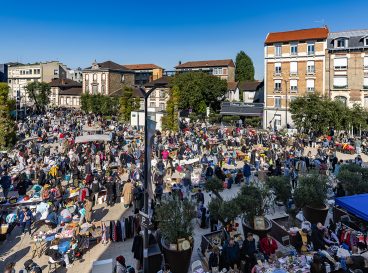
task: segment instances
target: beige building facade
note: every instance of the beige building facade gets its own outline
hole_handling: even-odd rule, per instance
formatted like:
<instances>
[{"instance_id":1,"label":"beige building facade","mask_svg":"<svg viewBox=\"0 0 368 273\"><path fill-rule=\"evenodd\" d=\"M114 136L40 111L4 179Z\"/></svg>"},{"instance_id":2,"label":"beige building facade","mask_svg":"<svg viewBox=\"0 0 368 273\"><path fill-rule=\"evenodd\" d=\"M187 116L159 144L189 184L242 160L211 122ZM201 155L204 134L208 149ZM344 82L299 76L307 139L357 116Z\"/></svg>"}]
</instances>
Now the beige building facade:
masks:
<instances>
[{"instance_id":1,"label":"beige building facade","mask_svg":"<svg viewBox=\"0 0 368 273\"><path fill-rule=\"evenodd\" d=\"M226 59L224 60L219 60L197 61L192 61L184 63L179 63L179 65L175 67L177 73L194 72L199 71L210 74L225 80L228 82L235 82L235 65L232 59Z\"/></svg>"},{"instance_id":2,"label":"beige building facade","mask_svg":"<svg viewBox=\"0 0 368 273\"><path fill-rule=\"evenodd\" d=\"M83 93L96 94L107 95L111 95L118 92L121 92L123 85L133 86L135 79L133 71L123 66L118 64L111 61L105 61L107 62L100 63L94 62L91 67L87 68L83 70Z\"/></svg>"},{"instance_id":3,"label":"beige building facade","mask_svg":"<svg viewBox=\"0 0 368 273\"><path fill-rule=\"evenodd\" d=\"M48 105L51 107L79 108L81 106L80 102L80 98L82 93L82 84L78 82L68 79L53 79L49 84L51 88L50 104Z\"/></svg>"},{"instance_id":4,"label":"beige building facade","mask_svg":"<svg viewBox=\"0 0 368 273\"><path fill-rule=\"evenodd\" d=\"M265 41L264 54L264 74L265 76L264 83L265 105L263 123L264 128L270 127L280 129L292 124L291 114L289 113L290 101L299 96L303 96L309 93L314 93L323 95L325 91L325 83L324 79L325 71L325 65L326 43L328 32L327 27L319 28L281 32L269 33Z\"/></svg>"},{"instance_id":5,"label":"beige building facade","mask_svg":"<svg viewBox=\"0 0 368 273\"><path fill-rule=\"evenodd\" d=\"M326 92L332 100L333 99L340 100L350 107L356 104L358 104L368 109L368 30L354 30L356 31L333 32L329 33L327 42L326 59L326 67L325 65L326 76L325 80Z\"/></svg>"},{"instance_id":6,"label":"beige building facade","mask_svg":"<svg viewBox=\"0 0 368 273\"><path fill-rule=\"evenodd\" d=\"M53 79L58 78L63 79L67 78L67 67L63 64L57 61L48 62L38 63L23 65L21 64L9 65L8 70L8 84L11 90L10 94L12 98L20 97L20 101L21 105L28 105L30 101L27 93L24 87L30 82L38 81L41 82L51 82Z\"/></svg>"}]
</instances>

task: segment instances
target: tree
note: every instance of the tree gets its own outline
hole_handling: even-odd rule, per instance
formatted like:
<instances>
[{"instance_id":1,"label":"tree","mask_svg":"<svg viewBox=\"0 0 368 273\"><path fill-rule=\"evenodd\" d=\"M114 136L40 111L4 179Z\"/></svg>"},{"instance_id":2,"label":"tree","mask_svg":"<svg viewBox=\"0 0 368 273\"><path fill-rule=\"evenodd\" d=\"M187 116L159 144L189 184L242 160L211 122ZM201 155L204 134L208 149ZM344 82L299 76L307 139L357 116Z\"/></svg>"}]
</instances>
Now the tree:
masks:
<instances>
[{"instance_id":1,"label":"tree","mask_svg":"<svg viewBox=\"0 0 368 273\"><path fill-rule=\"evenodd\" d=\"M46 107L49 103L49 99L51 92L51 90L50 85L44 82L30 82L24 87L27 92L31 101L33 101L34 105L35 105L38 112L44 112Z\"/></svg>"},{"instance_id":2,"label":"tree","mask_svg":"<svg viewBox=\"0 0 368 273\"><path fill-rule=\"evenodd\" d=\"M174 86L169 92L169 100L167 101L166 108L166 112L162 119L162 127L165 131L166 130L178 131L178 108L179 90L177 86Z\"/></svg>"},{"instance_id":3,"label":"tree","mask_svg":"<svg viewBox=\"0 0 368 273\"><path fill-rule=\"evenodd\" d=\"M15 144L16 140L16 133L15 124L13 120L11 119L10 115L11 105L13 104L12 100L9 100L9 86L5 83L0 83L0 149L5 149L10 147Z\"/></svg>"},{"instance_id":4,"label":"tree","mask_svg":"<svg viewBox=\"0 0 368 273\"><path fill-rule=\"evenodd\" d=\"M189 72L177 74L172 80L170 84L174 87L178 88L179 94L178 98L178 102L179 109L192 109L196 113L206 113L206 107L210 107L214 111L220 110L221 102L227 90L227 82L217 77L201 72Z\"/></svg>"},{"instance_id":5,"label":"tree","mask_svg":"<svg viewBox=\"0 0 368 273\"><path fill-rule=\"evenodd\" d=\"M134 97L133 92L133 88L124 85L123 90L123 94L119 101L120 109L119 109L121 120L126 121L124 122L130 121L131 113L131 112L139 109L140 105L140 98Z\"/></svg>"},{"instance_id":6,"label":"tree","mask_svg":"<svg viewBox=\"0 0 368 273\"><path fill-rule=\"evenodd\" d=\"M84 112L88 113L101 114L103 115L116 114L118 106L118 100L115 98L98 94L94 95L90 95L87 93L88 94L83 94L81 97L81 108Z\"/></svg>"},{"instance_id":7,"label":"tree","mask_svg":"<svg viewBox=\"0 0 368 273\"><path fill-rule=\"evenodd\" d=\"M237 55L236 57L235 72L235 80L238 81L254 81L254 75L255 71L253 63L251 59L244 51L240 51Z\"/></svg>"}]
</instances>

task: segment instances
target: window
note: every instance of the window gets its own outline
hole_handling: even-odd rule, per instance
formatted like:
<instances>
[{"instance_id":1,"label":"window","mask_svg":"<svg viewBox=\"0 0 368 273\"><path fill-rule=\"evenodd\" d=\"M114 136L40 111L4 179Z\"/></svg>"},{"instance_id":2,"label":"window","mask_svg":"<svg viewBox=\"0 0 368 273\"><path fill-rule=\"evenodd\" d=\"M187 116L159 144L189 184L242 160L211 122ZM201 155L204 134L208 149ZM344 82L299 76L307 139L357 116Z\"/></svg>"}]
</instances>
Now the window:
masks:
<instances>
[{"instance_id":1,"label":"window","mask_svg":"<svg viewBox=\"0 0 368 273\"><path fill-rule=\"evenodd\" d=\"M298 53L298 45L296 44L291 44L290 49L290 54L293 55L297 55Z\"/></svg>"},{"instance_id":2,"label":"window","mask_svg":"<svg viewBox=\"0 0 368 273\"><path fill-rule=\"evenodd\" d=\"M275 73L276 75L280 75L282 70L281 69L281 63L275 63Z\"/></svg>"},{"instance_id":3,"label":"window","mask_svg":"<svg viewBox=\"0 0 368 273\"><path fill-rule=\"evenodd\" d=\"M88 81L89 79L89 75L87 73L85 76L85 80Z\"/></svg>"},{"instance_id":4,"label":"window","mask_svg":"<svg viewBox=\"0 0 368 273\"><path fill-rule=\"evenodd\" d=\"M274 83L274 90L277 91L281 91L281 80L275 80Z\"/></svg>"},{"instance_id":5,"label":"window","mask_svg":"<svg viewBox=\"0 0 368 273\"><path fill-rule=\"evenodd\" d=\"M155 106L155 102L150 102L150 107L154 108Z\"/></svg>"},{"instance_id":6,"label":"window","mask_svg":"<svg viewBox=\"0 0 368 273\"><path fill-rule=\"evenodd\" d=\"M97 80L97 74L95 72L93 75L93 81L96 82Z\"/></svg>"},{"instance_id":7,"label":"window","mask_svg":"<svg viewBox=\"0 0 368 273\"><path fill-rule=\"evenodd\" d=\"M160 103L159 109L162 111L165 110L165 104L164 103Z\"/></svg>"},{"instance_id":8,"label":"window","mask_svg":"<svg viewBox=\"0 0 368 273\"><path fill-rule=\"evenodd\" d=\"M275 56L277 57L281 57L282 53L282 46L278 44L279 45L275 45Z\"/></svg>"},{"instance_id":9,"label":"window","mask_svg":"<svg viewBox=\"0 0 368 273\"><path fill-rule=\"evenodd\" d=\"M298 90L298 81L296 80L290 80L290 91L293 92L297 92Z\"/></svg>"},{"instance_id":10,"label":"window","mask_svg":"<svg viewBox=\"0 0 368 273\"><path fill-rule=\"evenodd\" d=\"M122 75L121 81L124 82L125 82L125 75Z\"/></svg>"},{"instance_id":11,"label":"window","mask_svg":"<svg viewBox=\"0 0 368 273\"><path fill-rule=\"evenodd\" d=\"M159 90L159 98L165 98L165 91L161 90Z\"/></svg>"},{"instance_id":12,"label":"window","mask_svg":"<svg viewBox=\"0 0 368 273\"><path fill-rule=\"evenodd\" d=\"M290 74L293 75L293 74L297 74L298 71L297 66L297 62L290 62Z\"/></svg>"},{"instance_id":13,"label":"window","mask_svg":"<svg viewBox=\"0 0 368 273\"><path fill-rule=\"evenodd\" d=\"M365 96L364 99L364 107L367 108L368 108L368 96Z\"/></svg>"},{"instance_id":14,"label":"window","mask_svg":"<svg viewBox=\"0 0 368 273\"><path fill-rule=\"evenodd\" d=\"M105 94L106 90L106 89L105 85L102 85L101 88L101 93L104 94Z\"/></svg>"},{"instance_id":15,"label":"window","mask_svg":"<svg viewBox=\"0 0 368 273\"><path fill-rule=\"evenodd\" d=\"M314 74L315 72L315 65L314 61L308 61L307 64L307 73L310 74Z\"/></svg>"},{"instance_id":16,"label":"window","mask_svg":"<svg viewBox=\"0 0 368 273\"><path fill-rule=\"evenodd\" d=\"M364 46L368 46L368 38L364 38Z\"/></svg>"},{"instance_id":17,"label":"window","mask_svg":"<svg viewBox=\"0 0 368 273\"><path fill-rule=\"evenodd\" d=\"M89 87L88 82L85 86L85 89L86 93L89 93Z\"/></svg>"},{"instance_id":18,"label":"window","mask_svg":"<svg viewBox=\"0 0 368 273\"><path fill-rule=\"evenodd\" d=\"M347 68L347 58L335 58L334 61L334 69L337 70L346 70Z\"/></svg>"},{"instance_id":19,"label":"window","mask_svg":"<svg viewBox=\"0 0 368 273\"><path fill-rule=\"evenodd\" d=\"M345 106L347 103L347 98L343 96L339 96L335 97L336 102L337 101L341 101Z\"/></svg>"},{"instance_id":20,"label":"window","mask_svg":"<svg viewBox=\"0 0 368 273\"><path fill-rule=\"evenodd\" d=\"M348 87L347 78L348 77L334 77L333 82L333 87L336 89L343 89Z\"/></svg>"},{"instance_id":21,"label":"window","mask_svg":"<svg viewBox=\"0 0 368 273\"><path fill-rule=\"evenodd\" d=\"M59 75L59 70L58 69L54 69L54 75Z\"/></svg>"},{"instance_id":22,"label":"window","mask_svg":"<svg viewBox=\"0 0 368 273\"><path fill-rule=\"evenodd\" d=\"M281 115L279 114L275 114L274 118L275 116L274 124L276 128L279 128L281 125Z\"/></svg>"},{"instance_id":23,"label":"window","mask_svg":"<svg viewBox=\"0 0 368 273\"><path fill-rule=\"evenodd\" d=\"M335 43L335 47L338 48L343 48L347 47L347 39L345 38L340 38L336 40Z\"/></svg>"},{"instance_id":24,"label":"window","mask_svg":"<svg viewBox=\"0 0 368 273\"><path fill-rule=\"evenodd\" d=\"M364 89L368 89L368 77L366 77L364 78L363 87Z\"/></svg>"},{"instance_id":25,"label":"window","mask_svg":"<svg viewBox=\"0 0 368 273\"><path fill-rule=\"evenodd\" d=\"M364 57L364 68L367 69L368 69L368 56Z\"/></svg>"},{"instance_id":26,"label":"window","mask_svg":"<svg viewBox=\"0 0 368 273\"><path fill-rule=\"evenodd\" d=\"M307 48L307 54L310 55L314 55L315 53L315 44L313 43L308 43Z\"/></svg>"},{"instance_id":27,"label":"window","mask_svg":"<svg viewBox=\"0 0 368 273\"><path fill-rule=\"evenodd\" d=\"M213 71L213 75L222 75L223 73L222 68L214 68Z\"/></svg>"},{"instance_id":28,"label":"window","mask_svg":"<svg viewBox=\"0 0 368 273\"><path fill-rule=\"evenodd\" d=\"M29 69L29 74L32 74L33 70L31 69Z\"/></svg>"},{"instance_id":29,"label":"window","mask_svg":"<svg viewBox=\"0 0 368 273\"><path fill-rule=\"evenodd\" d=\"M77 105L77 98L73 98L73 103L71 104L76 105Z\"/></svg>"},{"instance_id":30,"label":"window","mask_svg":"<svg viewBox=\"0 0 368 273\"><path fill-rule=\"evenodd\" d=\"M102 75L102 80L105 81L106 79L106 74L104 72Z\"/></svg>"},{"instance_id":31,"label":"window","mask_svg":"<svg viewBox=\"0 0 368 273\"><path fill-rule=\"evenodd\" d=\"M310 92L314 92L315 90L315 81L312 79L308 79L307 82L307 91Z\"/></svg>"},{"instance_id":32,"label":"window","mask_svg":"<svg viewBox=\"0 0 368 273\"><path fill-rule=\"evenodd\" d=\"M281 106L281 97L275 97L274 105L276 108L280 108Z\"/></svg>"},{"instance_id":33,"label":"window","mask_svg":"<svg viewBox=\"0 0 368 273\"><path fill-rule=\"evenodd\" d=\"M98 85L92 85L92 90L93 94L97 94L98 92Z\"/></svg>"}]
</instances>

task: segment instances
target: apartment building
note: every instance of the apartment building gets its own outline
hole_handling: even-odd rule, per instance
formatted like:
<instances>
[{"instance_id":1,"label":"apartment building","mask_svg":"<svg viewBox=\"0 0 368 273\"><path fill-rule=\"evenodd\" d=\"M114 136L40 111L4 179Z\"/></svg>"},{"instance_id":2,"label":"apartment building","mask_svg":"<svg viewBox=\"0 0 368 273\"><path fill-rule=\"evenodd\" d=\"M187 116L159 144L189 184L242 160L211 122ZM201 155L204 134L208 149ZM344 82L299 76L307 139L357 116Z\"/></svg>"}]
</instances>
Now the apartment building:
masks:
<instances>
[{"instance_id":1,"label":"apartment building","mask_svg":"<svg viewBox=\"0 0 368 273\"><path fill-rule=\"evenodd\" d=\"M125 67L135 72L135 85L142 86L150 82L158 79L162 77L163 75L164 69L154 64L132 64L128 65L122 65Z\"/></svg>"},{"instance_id":2,"label":"apartment building","mask_svg":"<svg viewBox=\"0 0 368 273\"><path fill-rule=\"evenodd\" d=\"M282 128L292 124L291 114L288 110L291 101L298 96L303 96L309 93L315 93L323 95L325 90L325 83L324 79L325 69L325 58L327 43L327 39L329 31L327 27L323 27L282 32L274 32L267 35L264 45L264 68L265 66L264 78L265 108L264 113L263 124L264 128L268 127L277 128Z\"/></svg>"},{"instance_id":3,"label":"apartment building","mask_svg":"<svg viewBox=\"0 0 368 273\"><path fill-rule=\"evenodd\" d=\"M192 72L199 71L207 73L216 76L229 82L235 82L235 65L232 59L227 59L225 60L219 60L197 61L192 61L184 63L179 62L179 64L175 68L177 73Z\"/></svg>"},{"instance_id":4,"label":"apartment building","mask_svg":"<svg viewBox=\"0 0 368 273\"><path fill-rule=\"evenodd\" d=\"M67 76L67 67L63 64L57 61L52 61L50 62L45 62L30 64L9 64L8 69L8 84L11 90L10 94L13 98L20 97L20 101L21 105L28 104L29 100L27 92L25 91L25 87L28 83L33 81L46 82L50 82L56 78L65 79Z\"/></svg>"},{"instance_id":5,"label":"apartment building","mask_svg":"<svg viewBox=\"0 0 368 273\"><path fill-rule=\"evenodd\" d=\"M76 81L70 79L66 79L53 79L49 84L51 88L50 105L52 107L80 108L80 97L82 93L82 84Z\"/></svg>"},{"instance_id":6,"label":"apartment building","mask_svg":"<svg viewBox=\"0 0 368 273\"><path fill-rule=\"evenodd\" d=\"M339 99L349 106L357 104L368 108L368 30L353 30L355 31L330 32L327 40L326 69L326 93L333 99Z\"/></svg>"},{"instance_id":7,"label":"apartment building","mask_svg":"<svg viewBox=\"0 0 368 273\"><path fill-rule=\"evenodd\" d=\"M83 93L95 94L110 95L121 92L123 85L133 86L135 82L135 72L123 66L111 61L107 61L100 63L95 62L91 66L83 70Z\"/></svg>"}]
</instances>

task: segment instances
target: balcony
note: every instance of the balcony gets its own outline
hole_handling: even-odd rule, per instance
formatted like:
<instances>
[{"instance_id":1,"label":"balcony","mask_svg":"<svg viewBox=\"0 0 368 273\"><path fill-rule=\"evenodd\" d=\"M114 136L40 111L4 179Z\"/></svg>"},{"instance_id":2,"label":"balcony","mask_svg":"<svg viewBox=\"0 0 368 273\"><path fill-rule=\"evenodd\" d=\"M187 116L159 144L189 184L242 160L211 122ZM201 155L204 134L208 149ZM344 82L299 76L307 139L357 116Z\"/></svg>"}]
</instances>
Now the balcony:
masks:
<instances>
[{"instance_id":1,"label":"balcony","mask_svg":"<svg viewBox=\"0 0 368 273\"><path fill-rule=\"evenodd\" d=\"M334 85L333 88L336 89L347 89L348 87L348 85L342 86L338 86Z\"/></svg>"},{"instance_id":2,"label":"balcony","mask_svg":"<svg viewBox=\"0 0 368 273\"><path fill-rule=\"evenodd\" d=\"M315 92L315 88L313 87L308 87L307 90L307 92L313 92L311 93Z\"/></svg>"},{"instance_id":3,"label":"balcony","mask_svg":"<svg viewBox=\"0 0 368 273\"><path fill-rule=\"evenodd\" d=\"M338 71L342 71L347 70L347 66L334 66L334 70Z\"/></svg>"},{"instance_id":4,"label":"balcony","mask_svg":"<svg viewBox=\"0 0 368 273\"><path fill-rule=\"evenodd\" d=\"M274 93L281 93L282 92L281 88L274 88Z\"/></svg>"},{"instance_id":5,"label":"balcony","mask_svg":"<svg viewBox=\"0 0 368 273\"><path fill-rule=\"evenodd\" d=\"M290 77L297 77L298 76L298 72L290 72Z\"/></svg>"},{"instance_id":6,"label":"balcony","mask_svg":"<svg viewBox=\"0 0 368 273\"><path fill-rule=\"evenodd\" d=\"M368 90L368 85L363 85L363 89Z\"/></svg>"},{"instance_id":7,"label":"balcony","mask_svg":"<svg viewBox=\"0 0 368 273\"><path fill-rule=\"evenodd\" d=\"M306 74L307 75L312 76L310 75L314 76L315 75L315 71L314 67L312 68L308 68Z\"/></svg>"},{"instance_id":8,"label":"balcony","mask_svg":"<svg viewBox=\"0 0 368 273\"><path fill-rule=\"evenodd\" d=\"M281 71L279 72L275 71L273 74L274 77L281 77L282 75Z\"/></svg>"},{"instance_id":9,"label":"balcony","mask_svg":"<svg viewBox=\"0 0 368 273\"><path fill-rule=\"evenodd\" d=\"M308 51L307 54L309 56L314 56L315 55L315 51Z\"/></svg>"}]
</instances>

